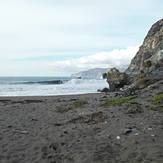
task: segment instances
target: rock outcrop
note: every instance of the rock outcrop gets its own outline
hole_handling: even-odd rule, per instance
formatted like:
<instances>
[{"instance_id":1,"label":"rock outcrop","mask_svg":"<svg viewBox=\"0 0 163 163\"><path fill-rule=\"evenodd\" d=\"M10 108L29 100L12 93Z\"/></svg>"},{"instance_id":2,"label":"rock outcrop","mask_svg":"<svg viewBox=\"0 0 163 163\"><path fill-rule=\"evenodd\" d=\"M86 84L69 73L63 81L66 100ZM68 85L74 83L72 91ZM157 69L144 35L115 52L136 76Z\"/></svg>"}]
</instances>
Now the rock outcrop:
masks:
<instances>
[{"instance_id":1,"label":"rock outcrop","mask_svg":"<svg viewBox=\"0 0 163 163\"><path fill-rule=\"evenodd\" d=\"M108 82L110 87L110 91L113 91L120 90L121 87L124 91L123 86L127 91L127 88L134 89L140 89L144 88L153 83L159 80L163 79L163 19L161 19L152 26L144 40L142 47L141 45L136 55L132 60L131 63L128 68L124 73L120 73L117 69L113 68L109 73L108 71L107 80Z\"/></svg>"},{"instance_id":2,"label":"rock outcrop","mask_svg":"<svg viewBox=\"0 0 163 163\"><path fill-rule=\"evenodd\" d=\"M158 68L163 66L163 19L161 19L152 26L144 40L143 44L140 48L136 55L132 60L131 63L126 71L127 74L132 75L139 74L143 71L146 74L153 71L157 70Z\"/></svg>"},{"instance_id":3,"label":"rock outcrop","mask_svg":"<svg viewBox=\"0 0 163 163\"><path fill-rule=\"evenodd\" d=\"M107 82L109 83L109 87L110 91L114 91L118 90L124 86L126 84L128 84L128 78L127 74L121 72L117 69L116 68L112 68L107 74Z\"/></svg>"}]
</instances>

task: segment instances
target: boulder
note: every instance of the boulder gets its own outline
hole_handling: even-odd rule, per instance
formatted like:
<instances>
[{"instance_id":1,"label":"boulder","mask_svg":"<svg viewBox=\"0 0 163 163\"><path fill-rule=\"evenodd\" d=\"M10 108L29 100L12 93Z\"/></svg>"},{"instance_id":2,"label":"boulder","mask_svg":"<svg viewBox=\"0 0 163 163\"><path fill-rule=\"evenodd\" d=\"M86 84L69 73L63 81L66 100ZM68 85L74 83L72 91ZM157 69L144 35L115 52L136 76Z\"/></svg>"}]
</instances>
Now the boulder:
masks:
<instances>
[{"instance_id":1,"label":"boulder","mask_svg":"<svg viewBox=\"0 0 163 163\"><path fill-rule=\"evenodd\" d=\"M128 84L129 80L128 79L128 75L125 73L120 72L118 69L114 68L112 68L107 74L107 81L109 85L109 90L112 91L116 91L123 87L123 86Z\"/></svg>"}]
</instances>

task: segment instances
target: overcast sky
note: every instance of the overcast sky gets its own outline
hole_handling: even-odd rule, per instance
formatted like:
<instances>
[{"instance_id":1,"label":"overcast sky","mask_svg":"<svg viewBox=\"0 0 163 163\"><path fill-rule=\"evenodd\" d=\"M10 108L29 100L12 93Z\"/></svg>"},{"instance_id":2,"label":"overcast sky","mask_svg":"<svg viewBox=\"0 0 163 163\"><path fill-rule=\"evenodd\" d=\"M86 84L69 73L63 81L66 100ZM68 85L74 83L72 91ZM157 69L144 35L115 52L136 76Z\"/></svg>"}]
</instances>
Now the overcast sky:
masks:
<instances>
[{"instance_id":1,"label":"overcast sky","mask_svg":"<svg viewBox=\"0 0 163 163\"><path fill-rule=\"evenodd\" d=\"M0 0L0 76L63 76L86 69L98 67L111 67L116 66L120 68L126 67L129 63L131 59L135 54L152 24L163 17L163 0L89 0Z\"/></svg>"}]
</instances>

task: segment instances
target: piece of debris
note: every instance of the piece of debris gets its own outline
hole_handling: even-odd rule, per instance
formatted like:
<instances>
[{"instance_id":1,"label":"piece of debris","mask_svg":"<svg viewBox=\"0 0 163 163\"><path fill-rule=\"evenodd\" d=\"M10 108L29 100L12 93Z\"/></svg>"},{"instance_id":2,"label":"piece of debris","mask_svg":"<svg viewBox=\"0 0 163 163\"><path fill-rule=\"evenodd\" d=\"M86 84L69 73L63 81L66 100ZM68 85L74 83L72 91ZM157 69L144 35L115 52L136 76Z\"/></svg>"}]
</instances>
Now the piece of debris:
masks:
<instances>
[{"instance_id":1,"label":"piece of debris","mask_svg":"<svg viewBox=\"0 0 163 163\"><path fill-rule=\"evenodd\" d=\"M24 130L20 131L22 130L14 130L14 132L22 134L28 134L29 132Z\"/></svg>"},{"instance_id":2,"label":"piece of debris","mask_svg":"<svg viewBox=\"0 0 163 163\"><path fill-rule=\"evenodd\" d=\"M117 136L116 139L119 140L120 140L120 136Z\"/></svg>"}]
</instances>

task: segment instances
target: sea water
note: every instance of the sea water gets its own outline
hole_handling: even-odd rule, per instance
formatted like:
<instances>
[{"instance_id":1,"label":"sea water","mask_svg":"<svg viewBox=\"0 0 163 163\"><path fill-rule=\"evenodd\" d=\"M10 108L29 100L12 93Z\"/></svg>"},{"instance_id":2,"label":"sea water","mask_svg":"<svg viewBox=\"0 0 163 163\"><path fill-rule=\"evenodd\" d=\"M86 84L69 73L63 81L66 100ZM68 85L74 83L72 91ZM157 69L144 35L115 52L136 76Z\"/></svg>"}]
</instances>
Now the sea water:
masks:
<instances>
[{"instance_id":1,"label":"sea water","mask_svg":"<svg viewBox=\"0 0 163 163\"><path fill-rule=\"evenodd\" d=\"M108 87L106 80L100 79L73 79L69 77L0 77L0 96L42 96L61 95L84 94L91 93L97 93L97 90L106 87Z\"/></svg>"}]
</instances>

